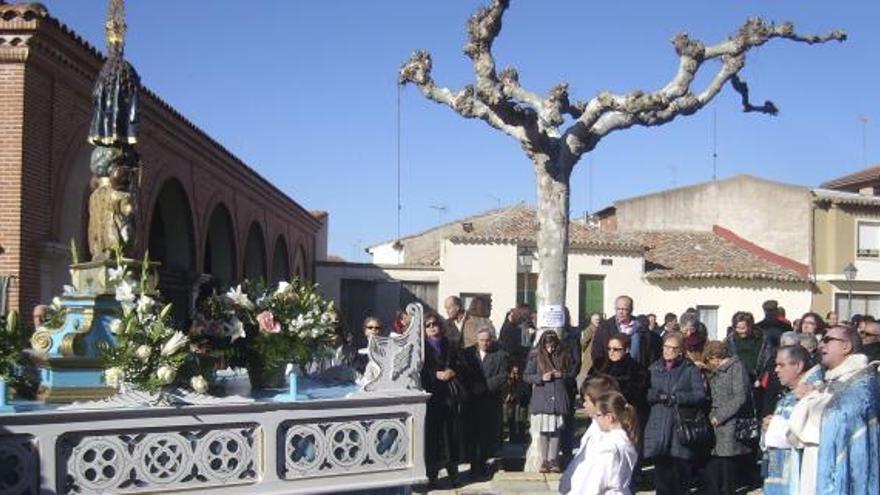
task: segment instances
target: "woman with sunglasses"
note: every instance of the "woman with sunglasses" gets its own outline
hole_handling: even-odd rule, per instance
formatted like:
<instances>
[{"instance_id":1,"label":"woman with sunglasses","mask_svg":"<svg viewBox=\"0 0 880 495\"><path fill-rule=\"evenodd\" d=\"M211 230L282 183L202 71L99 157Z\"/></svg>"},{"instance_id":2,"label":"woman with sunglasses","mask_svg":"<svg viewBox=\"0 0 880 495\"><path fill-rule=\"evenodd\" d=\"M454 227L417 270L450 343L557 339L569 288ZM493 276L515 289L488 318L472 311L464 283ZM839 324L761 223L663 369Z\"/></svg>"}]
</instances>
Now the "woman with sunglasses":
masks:
<instances>
[{"instance_id":1,"label":"woman with sunglasses","mask_svg":"<svg viewBox=\"0 0 880 495\"><path fill-rule=\"evenodd\" d=\"M439 469L445 466L450 480L454 487L457 483L458 465L461 455L461 434L460 411L463 404L467 400L466 390L459 377L462 370L456 346L451 345L445 336L439 315L429 313L425 318L425 347L424 362L421 372L421 383L424 390L431 394L426 407L425 432L425 457L426 473L430 487L436 486Z\"/></svg>"},{"instance_id":2,"label":"woman with sunglasses","mask_svg":"<svg viewBox=\"0 0 880 495\"><path fill-rule=\"evenodd\" d=\"M530 355L523 379L532 385L533 390L530 405L531 422L536 422L539 435L537 445L541 460L540 473L561 472L559 462L560 438L564 425L564 420L573 406L568 393L566 381L574 379L576 372L570 353L563 351L559 336L553 331L545 331L541 336L537 346Z\"/></svg>"},{"instance_id":3,"label":"woman with sunglasses","mask_svg":"<svg viewBox=\"0 0 880 495\"><path fill-rule=\"evenodd\" d=\"M610 376L618 382L620 391L626 399L628 403L634 406L640 418L647 419L647 404L645 397L647 386L647 369L629 355L630 337L624 334L619 334L612 337L608 342L606 358L600 358L589 371L588 376L593 377L600 375Z\"/></svg>"}]
</instances>

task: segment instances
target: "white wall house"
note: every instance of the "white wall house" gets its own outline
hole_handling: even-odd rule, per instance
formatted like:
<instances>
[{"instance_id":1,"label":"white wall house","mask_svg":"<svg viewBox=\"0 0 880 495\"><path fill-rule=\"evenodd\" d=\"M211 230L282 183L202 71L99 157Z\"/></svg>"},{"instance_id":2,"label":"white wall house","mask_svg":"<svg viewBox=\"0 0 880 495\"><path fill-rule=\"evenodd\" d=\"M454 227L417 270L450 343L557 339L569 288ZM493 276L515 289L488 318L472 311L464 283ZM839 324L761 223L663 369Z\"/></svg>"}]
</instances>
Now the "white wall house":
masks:
<instances>
[{"instance_id":1,"label":"white wall house","mask_svg":"<svg viewBox=\"0 0 880 495\"><path fill-rule=\"evenodd\" d=\"M690 306L698 309L713 336L723 336L734 311L751 311L760 319L761 303L774 298L793 315L809 310L812 290L806 266L751 245L724 228L711 231L649 231L605 232L588 228L584 223L571 222L566 301L574 323L581 325L591 312L613 313L615 296L626 293L635 299L635 313L681 313ZM327 296L337 301L351 326L357 326L367 313L377 315L389 322L395 310L416 299L441 312L444 297L455 294L467 301L479 295L491 302L491 320L499 329L508 310L522 301L533 305L540 260L535 258L536 217L533 207L520 204L441 225L422 233L371 247L374 264L326 262L317 265L317 278Z\"/></svg>"}]
</instances>

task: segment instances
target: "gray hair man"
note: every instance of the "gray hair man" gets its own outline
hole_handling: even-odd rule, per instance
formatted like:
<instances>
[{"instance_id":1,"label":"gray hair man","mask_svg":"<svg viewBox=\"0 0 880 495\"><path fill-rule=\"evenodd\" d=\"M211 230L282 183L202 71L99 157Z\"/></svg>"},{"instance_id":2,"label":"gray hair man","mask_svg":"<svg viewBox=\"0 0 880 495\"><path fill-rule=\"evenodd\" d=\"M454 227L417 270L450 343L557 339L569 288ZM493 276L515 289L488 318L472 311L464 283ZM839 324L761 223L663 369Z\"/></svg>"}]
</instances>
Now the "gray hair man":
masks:
<instances>
[{"instance_id":1,"label":"gray hair man","mask_svg":"<svg viewBox=\"0 0 880 495\"><path fill-rule=\"evenodd\" d=\"M802 384L795 389L795 395L800 399L793 409L790 431L794 437L819 446L815 462L805 455L801 467L800 494L823 493L868 494L877 492L877 474L880 470L880 460L875 451L880 442L880 381L875 367L870 365L866 356L862 352L862 341L855 328L838 325L829 329L821 340L819 351L825 371L824 382L818 385Z\"/></svg>"}]
</instances>

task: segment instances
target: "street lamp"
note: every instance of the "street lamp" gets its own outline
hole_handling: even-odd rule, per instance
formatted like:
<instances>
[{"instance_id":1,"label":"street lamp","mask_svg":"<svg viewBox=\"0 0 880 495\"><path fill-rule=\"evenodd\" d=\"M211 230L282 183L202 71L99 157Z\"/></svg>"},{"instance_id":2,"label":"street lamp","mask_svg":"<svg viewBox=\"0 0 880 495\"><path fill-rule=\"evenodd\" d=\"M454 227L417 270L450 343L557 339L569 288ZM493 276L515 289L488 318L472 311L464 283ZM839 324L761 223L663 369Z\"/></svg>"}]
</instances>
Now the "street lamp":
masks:
<instances>
[{"instance_id":1,"label":"street lamp","mask_svg":"<svg viewBox=\"0 0 880 495\"><path fill-rule=\"evenodd\" d=\"M522 250L518 255L518 264L523 274L523 303L528 304L528 287L529 275L531 272L533 261L533 256L530 250Z\"/></svg>"},{"instance_id":2,"label":"street lamp","mask_svg":"<svg viewBox=\"0 0 880 495\"><path fill-rule=\"evenodd\" d=\"M851 261L843 270L845 278L848 282L848 314L847 318L848 320L852 318L852 281L856 278L858 271L854 264Z\"/></svg>"}]
</instances>

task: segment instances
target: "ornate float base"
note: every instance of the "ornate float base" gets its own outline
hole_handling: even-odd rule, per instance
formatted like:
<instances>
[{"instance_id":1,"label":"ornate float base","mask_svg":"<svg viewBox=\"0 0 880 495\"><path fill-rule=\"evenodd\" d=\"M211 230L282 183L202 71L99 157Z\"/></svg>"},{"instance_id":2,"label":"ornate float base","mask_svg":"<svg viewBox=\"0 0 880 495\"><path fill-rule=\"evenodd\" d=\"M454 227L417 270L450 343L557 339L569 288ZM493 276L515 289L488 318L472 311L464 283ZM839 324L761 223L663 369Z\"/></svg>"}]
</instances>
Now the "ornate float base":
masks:
<instances>
[{"instance_id":1,"label":"ornate float base","mask_svg":"<svg viewBox=\"0 0 880 495\"><path fill-rule=\"evenodd\" d=\"M110 270L117 267L115 260L74 264L70 270L74 290L60 297L64 318L63 325L59 328L40 327L32 336L33 358L41 368L41 383L38 395L42 400L59 403L100 399L111 395L115 390L104 383L103 367L100 358L102 345L112 345L116 342L109 326L120 310L120 305L115 297L117 284L111 276ZM131 270L139 270L143 263L132 260L124 260ZM151 279L149 291L156 286Z\"/></svg>"}]
</instances>

